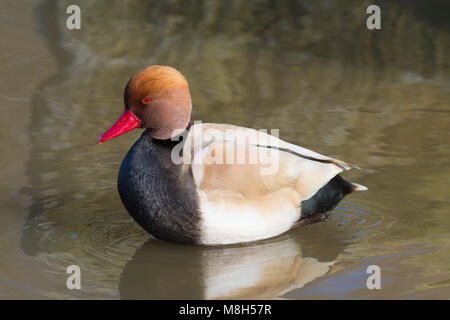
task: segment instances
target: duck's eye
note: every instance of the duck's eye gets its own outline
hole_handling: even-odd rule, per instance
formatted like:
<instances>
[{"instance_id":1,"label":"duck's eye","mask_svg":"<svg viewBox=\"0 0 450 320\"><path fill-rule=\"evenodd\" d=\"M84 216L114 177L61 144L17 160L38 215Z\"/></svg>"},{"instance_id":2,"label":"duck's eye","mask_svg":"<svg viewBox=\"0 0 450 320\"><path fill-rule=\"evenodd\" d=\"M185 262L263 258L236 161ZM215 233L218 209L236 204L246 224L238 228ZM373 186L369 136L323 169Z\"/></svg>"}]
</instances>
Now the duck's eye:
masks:
<instances>
[{"instance_id":1,"label":"duck's eye","mask_svg":"<svg viewBox=\"0 0 450 320\"><path fill-rule=\"evenodd\" d=\"M145 104L147 104L151 102L151 97L149 96L147 96L141 101Z\"/></svg>"}]
</instances>

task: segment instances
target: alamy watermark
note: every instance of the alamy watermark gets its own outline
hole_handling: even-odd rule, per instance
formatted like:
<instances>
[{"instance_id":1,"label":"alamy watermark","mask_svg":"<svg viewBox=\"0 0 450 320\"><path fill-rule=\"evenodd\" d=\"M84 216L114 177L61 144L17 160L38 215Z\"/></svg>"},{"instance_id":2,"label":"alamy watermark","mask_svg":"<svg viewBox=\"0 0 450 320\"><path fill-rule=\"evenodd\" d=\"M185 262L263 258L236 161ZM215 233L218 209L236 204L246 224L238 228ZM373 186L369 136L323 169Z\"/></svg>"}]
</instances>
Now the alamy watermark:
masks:
<instances>
[{"instance_id":1,"label":"alamy watermark","mask_svg":"<svg viewBox=\"0 0 450 320\"><path fill-rule=\"evenodd\" d=\"M70 30L81 30L81 10L79 6L72 4L67 7L66 13L71 15L66 18L66 27ZM377 5L369 5L366 10L366 14L370 14L366 21L366 25L369 30L377 29L377 30L381 29L381 8Z\"/></svg>"},{"instance_id":2,"label":"alamy watermark","mask_svg":"<svg viewBox=\"0 0 450 320\"><path fill-rule=\"evenodd\" d=\"M367 7L366 12L368 14L372 14L367 18L366 22L366 25L369 30L377 29L381 29L381 10L379 6L375 5L371 5Z\"/></svg>"},{"instance_id":3,"label":"alamy watermark","mask_svg":"<svg viewBox=\"0 0 450 320\"><path fill-rule=\"evenodd\" d=\"M66 281L66 285L67 289L71 290L76 289L80 290L81 288L81 271L79 266L77 265L71 265L67 267L66 272L66 273L70 274Z\"/></svg>"},{"instance_id":4,"label":"alamy watermark","mask_svg":"<svg viewBox=\"0 0 450 320\"><path fill-rule=\"evenodd\" d=\"M201 121L196 121L189 132L180 129L173 133L172 141L181 141L172 150L171 159L174 164L203 165L228 165L232 164L241 165L259 165L261 175L272 175L278 173L280 158L280 148L279 129L271 129L269 134L267 129L256 130L240 127L236 127L222 128L213 126L203 125Z\"/></svg>"},{"instance_id":5,"label":"alamy watermark","mask_svg":"<svg viewBox=\"0 0 450 320\"><path fill-rule=\"evenodd\" d=\"M379 266L377 265L370 265L369 267L368 265L366 272L368 274L372 274L367 278L366 282L366 285L369 290L376 289L381 289L381 270Z\"/></svg>"},{"instance_id":6,"label":"alamy watermark","mask_svg":"<svg viewBox=\"0 0 450 320\"><path fill-rule=\"evenodd\" d=\"M70 30L72 30L77 29L77 30L81 29L81 10L79 6L77 5L69 5L66 10L66 13L71 15L67 17L66 22L66 27Z\"/></svg>"}]
</instances>

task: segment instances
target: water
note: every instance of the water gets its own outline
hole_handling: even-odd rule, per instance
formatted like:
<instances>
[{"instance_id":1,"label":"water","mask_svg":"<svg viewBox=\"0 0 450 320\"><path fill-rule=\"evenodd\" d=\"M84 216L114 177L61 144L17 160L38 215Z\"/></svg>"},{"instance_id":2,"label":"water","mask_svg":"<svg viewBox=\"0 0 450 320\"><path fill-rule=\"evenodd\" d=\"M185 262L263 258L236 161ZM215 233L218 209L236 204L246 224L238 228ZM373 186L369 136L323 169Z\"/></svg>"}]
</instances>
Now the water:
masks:
<instances>
[{"instance_id":1,"label":"water","mask_svg":"<svg viewBox=\"0 0 450 320\"><path fill-rule=\"evenodd\" d=\"M66 8L71 1L3 1L1 5L0 70L0 151L3 159L0 164L0 253L0 298L123 298L268 298L313 299L450 298L449 209L450 166L449 23L447 18L448 4L443 1L378 2L382 10L382 31L368 31L365 25L367 3L359 1L254 1L199 1L187 6L183 1L159 2L123 1L113 6L105 2L78 1L82 11L82 30L70 31L65 28ZM283 139L362 167L344 174L347 179L367 186L370 190L349 195L326 222L297 229L273 239L245 245L207 248L176 245L152 239L131 220L120 202L116 189L116 177L121 160L140 133L135 131L97 147L94 139L117 118L123 106L122 89L132 74L150 64L170 64L183 72L189 81L194 104L193 119L267 129L278 128ZM72 264L80 265L82 290L66 289L66 267ZM382 290L366 289L367 267L374 264L381 267Z\"/></svg>"}]
</instances>

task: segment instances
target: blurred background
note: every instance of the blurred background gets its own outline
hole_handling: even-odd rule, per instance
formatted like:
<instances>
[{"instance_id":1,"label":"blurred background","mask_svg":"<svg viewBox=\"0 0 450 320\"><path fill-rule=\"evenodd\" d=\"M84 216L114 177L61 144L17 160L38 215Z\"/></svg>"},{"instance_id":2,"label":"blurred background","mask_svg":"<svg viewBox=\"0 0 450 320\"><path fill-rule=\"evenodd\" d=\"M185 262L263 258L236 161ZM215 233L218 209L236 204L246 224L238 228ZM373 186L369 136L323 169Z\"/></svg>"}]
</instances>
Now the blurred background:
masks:
<instances>
[{"instance_id":1,"label":"blurred background","mask_svg":"<svg viewBox=\"0 0 450 320\"><path fill-rule=\"evenodd\" d=\"M421 299L450 299L450 165L450 101L449 88L450 1L337 1L212 0L182 1L49 1L2 0L0 4L0 150L2 157L0 164L0 299L22 298L97 299L157 298ZM133 132L97 147L95 140L122 112L124 86L133 74L151 64L172 65L188 78L193 99L193 120L235 124L255 128L280 129L280 138L362 167L344 174L347 179L367 186L370 191L352 194L345 199L326 222L295 229L277 238L245 245L207 248L175 245L152 239L134 223L121 204L116 187L117 171L126 153L141 132ZM81 290L66 289L66 268L73 263L81 267ZM81 30L66 29L66 7L76 3L81 9ZM381 9L381 30L366 29L366 7L376 3ZM366 289L367 266L375 264L381 267L381 290Z\"/></svg>"}]
</instances>

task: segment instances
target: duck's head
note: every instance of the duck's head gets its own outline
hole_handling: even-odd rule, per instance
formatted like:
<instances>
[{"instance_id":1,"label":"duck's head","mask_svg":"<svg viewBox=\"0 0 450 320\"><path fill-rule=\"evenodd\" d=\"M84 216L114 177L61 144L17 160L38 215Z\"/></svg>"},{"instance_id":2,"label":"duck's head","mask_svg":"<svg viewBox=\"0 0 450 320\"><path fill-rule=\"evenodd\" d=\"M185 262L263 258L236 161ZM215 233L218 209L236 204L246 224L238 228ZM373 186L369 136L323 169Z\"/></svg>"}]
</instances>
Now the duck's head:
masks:
<instances>
[{"instance_id":1,"label":"duck's head","mask_svg":"<svg viewBox=\"0 0 450 320\"><path fill-rule=\"evenodd\" d=\"M125 110L118 120L113 124L111 128L98 137L97 142L101 143L125 133L138 127L147 129L152 138L164 140L169 139L187 128L190 118L192 105L187 81L181 73L172 67L166 66L152 66L143 70L132 77L127 84L124 93Z\"/></svg>"}]
</instances>

